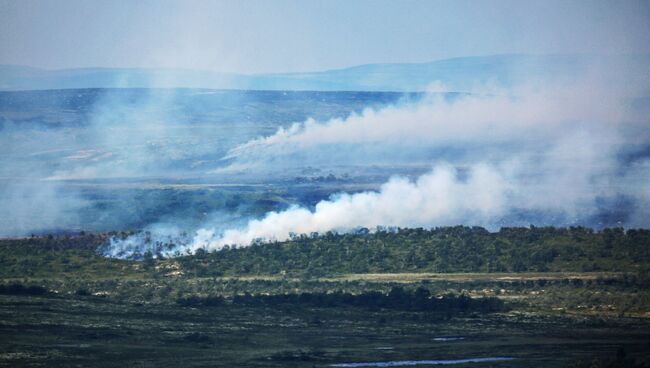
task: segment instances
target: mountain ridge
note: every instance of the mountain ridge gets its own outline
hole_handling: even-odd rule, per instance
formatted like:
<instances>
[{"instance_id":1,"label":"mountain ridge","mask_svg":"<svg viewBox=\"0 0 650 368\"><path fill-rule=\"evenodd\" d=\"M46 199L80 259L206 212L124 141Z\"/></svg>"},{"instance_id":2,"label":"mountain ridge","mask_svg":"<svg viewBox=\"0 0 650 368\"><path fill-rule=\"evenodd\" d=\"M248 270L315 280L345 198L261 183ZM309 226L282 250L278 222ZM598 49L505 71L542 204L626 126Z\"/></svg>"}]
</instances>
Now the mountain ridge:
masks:
<instances>
[{"instance_id":1,"label":"mountain ridge","mask_svg":"<svg viewBox=\"0 0 650 368\"><path fill-rule=\"evenodd\" d=\"M64 69L47 69L18 65L0 65L0 90L26 90L92 88L199 88L222 89L353 91L417 91L428 90L433 83L440 83L454 90L469 90L478 85L490 84L497 85L509 85L522 80L562 77L568 77L587 71L591 65L625 65L633 69L648 70L650 55L632 55L604 56L561 54L547 55L501 54L497 55L449 58L418 63L382 63L357 65L344 68L307 72L246 74L200 70L165 68L126 68L92 67Z\"/></svg>"}]
</instances>

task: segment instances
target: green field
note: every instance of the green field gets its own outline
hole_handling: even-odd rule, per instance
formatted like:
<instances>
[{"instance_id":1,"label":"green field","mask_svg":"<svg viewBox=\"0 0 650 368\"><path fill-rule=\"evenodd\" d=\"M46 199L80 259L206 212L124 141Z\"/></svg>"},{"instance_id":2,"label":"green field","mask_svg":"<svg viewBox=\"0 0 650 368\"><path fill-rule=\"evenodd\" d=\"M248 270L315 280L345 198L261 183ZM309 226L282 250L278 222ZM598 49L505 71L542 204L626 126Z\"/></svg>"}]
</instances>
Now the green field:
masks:
<instances>
[{"instance_id":1,"label":"green field","mask_svg":"<svg viewBox=\"0 0 650 368\"><path fill-rule=\"evenodd\" d=\"M302 308L291 306L265 307L242 307L231 305L216 307L194 308L155 304L121 303L99 297L21 296L1 296L0 301L0 332L2 337L0 365L10 367L26 365L59 366L190 366L323 367L333 363L375 361L434 359L457 359L477 357L505 356L517 358L509 362L470 364L466 366L529 367L562 367L579 360L592 361L594 357L613 358L622 346L630 359L646 359L650 346L650 321L636 318L614 318L517 312L492 314L444 316L427 312L405 312L389 310L369 310L361 308ZM447 336L464 337L456 341L438 341L434 339Z\"/></svg>"},{"instance_id":2,"label":"green field","mask_svg":"<svg viewBox=\"0 0 650 368\"><path fill-rule=\"evenodd\" d=\"M336 238L302 238L289 242L165 259L123 260L103 258L96 250L108 240L104 233L0 240L0 366L96 366L325 367L340 363L463 359L508 357L514 360L458 364L462 367L640 367L650 365L650 285L647 281L647 253L625 233L553 232L542 237L531 230L515 233L531 237L529 242L482 234L472 241L461 231L450 249L439 234L386 234L381 247L373 244L379 239L361 235ZM544 265L532 255L517 267L530 267L522 271L481 272L482 265L475 260L455 259L449 272L434 272L441 247L460 254L465 246L488 256L493 242L537 249L557 247L557 252L571 252L575 257L547 257ZM386 255L382 265L396 272L350 272L353 261L321 269L313 265L326 257L337 257L343 250L354 257L363 252L371 259L380 251ZM499 259L504 269L511 267L506 247ZM599 270L583 270L582 265L598 265Z\"/></svg>"}]
</instances>

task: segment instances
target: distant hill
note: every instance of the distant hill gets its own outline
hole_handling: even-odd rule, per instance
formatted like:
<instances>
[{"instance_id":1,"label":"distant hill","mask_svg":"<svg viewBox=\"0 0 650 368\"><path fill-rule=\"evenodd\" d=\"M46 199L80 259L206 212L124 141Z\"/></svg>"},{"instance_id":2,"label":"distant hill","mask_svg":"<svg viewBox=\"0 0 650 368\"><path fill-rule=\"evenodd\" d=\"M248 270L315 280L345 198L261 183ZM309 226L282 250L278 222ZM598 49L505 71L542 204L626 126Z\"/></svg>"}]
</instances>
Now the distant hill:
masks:
<instances>
[{"instance_id":1,"label":"distant hill","mask_svg":"<svg viewBox=\"0 0 650 368\"><path fill-rule=\"evenodd\" d=\"M624 56L550 55L541 56L524 55L497 55L446 59L423 63L371 64L340 69L306 73L254 74L249 75L178 69L109 68L91 68L48 70L24 66L0 65L0 90L28 90L82 88L165 88L172 87L261 90L378 91L422 91L430 87L433 82L440 82L452 90L465 91L482 84L507 85L522 80L572 77L589 72L590 67L597 65L609 68L625 69L647 73L650 66L650 55Z\"/></svg>"},{"instance_id":2,"label":"distant hill","mask_svg":"<svg viewBox=\"0 0 650 368\"><path fill-rule=\"evenodd\" d=\"M505 227L494 233L480 227L455 226L430 229L415 228L383 229L373 233L362 227L354 234L327 233L295 236L291 241L264 244L260 242L248 247L233 247L210 253L200 250L191 256L185 256L183 247L176 249L181 257L175 258L186 272L195 272L197 276L271 275L284 272L295 275L307 272L322 275L368 273L435 272L439 273L478 272L590 272L598 271L619 272L645 272L650 258L650 230L638 229L607 228L599 231L583 227L558 228L552 227ZM154 255L176 245L152 242L140 249ZM103 254L109 254L109 244L101 247ZM125 258L140 259L145 255L133 255Z\"/></svg>"},{"instance_id":3,"label":"distant hill","mask_svg":"<svg viewBox=\"0 0 650 368\"><path fill-rule=\"evenodd\" d=\"M286 242L260 244L211 252L200 249L189 256L181 246L176 256L158 262L173 264L187 276L210 277L256 275L278 275L319 277L352 274L440 273L599 272L625 272L649 280L650 252L650 229L636 229L608 228L598 231L583 227L558 228L554 227L511 227L492 232L480 227L455 226L429 229L416 228L382 229L373 233L361 228L355 234L342 234L328 233L297 236ZM109 236L126 237L128 233L104 233L7 239L0 240L0 278L19 278L28 275L35 277L59 277L66 273L71 277L84 277L134 272L132 267L120 267L120 260L101 257L110 250ZM172 244L153 242L141 246L142 254L134 254L127 260L150 260ZM71 262L65 263L56 260L67 255ZM17 262L20 257L31 260L27 262ZM643 284L647 288L649 284L646 280Z\"/></svg>"}]
</instances>

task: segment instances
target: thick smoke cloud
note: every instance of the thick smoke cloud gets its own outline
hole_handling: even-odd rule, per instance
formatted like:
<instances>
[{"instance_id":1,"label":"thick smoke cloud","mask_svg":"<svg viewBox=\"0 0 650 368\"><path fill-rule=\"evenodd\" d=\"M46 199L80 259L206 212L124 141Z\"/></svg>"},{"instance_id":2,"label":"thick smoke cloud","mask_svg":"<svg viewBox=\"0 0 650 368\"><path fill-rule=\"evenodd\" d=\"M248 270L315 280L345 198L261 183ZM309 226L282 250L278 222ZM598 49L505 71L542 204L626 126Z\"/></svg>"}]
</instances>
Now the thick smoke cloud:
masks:
<instances>
[{"instance_id":1,"label":"thick smoke cloud","mask_svg":"<svg viewBox=\"0 0 650 368\"><path fill-rule=\"evenodd\" d=\"M423 99L324 121L311 119L272 131L287 122L263 125L266 136L251 139L259 130L240 131L244 125L214 124L211 109L193 105L186 111L178 111L178 90L153 90L137 98L124 91L115 91L98 100L80 128L30 129L4 124L0 150L3 156L0 204L8 209L0 226L0 235L28 234L31 230L55 228L80 229L79 211L89 205L78 188L68 182L106 180L100 184L137 179L210 177L216 171L223 177L243 170L251 177L290 177L305 166L348 175L353 183L355 172L377 167L384 173L400 173L374 191L338 194L313 206L299 203L285 211L272 212L252 220L201 220L202 224L184 222L167 213L164 224L151 225L146 232L124 240L115 239L109 254L119 256L141 253L155 243L174 244L166 253L202 248L218 249L227 244L245 246L256 241L285 240L292 234L333 231L350 231L358 227L401 226L482 225L492 229L513 225L649 226L650 141L647 73L625 73L625 78L618 77L615 72L582 73L578 78L554 79L553 83L474 88L471 92L453 93L441 86Z\"/></svg>"},{"instance_id":2,"label":"thick smoke cloud","mask_svg":"<svg viewBox=\"0 0 650 368\"><path fill-rule=\"evenodd\" d=\"M333 231L345 232L360 227L372 228L376 226L425 227L461 224L480 225L493 229L503 226L533 224L537 225L650 226L645 208L650 205L647 182L650 174L646 150L650 144L649 119L638 106L636 97L646 92L621 83L614 84L588 78L564 84L524 86L505 90L487 90L477 93L441 97L436 93L421 103L364 112L345 119L336 119L323 123L308 121L278 131L273 135L252 140L229 151L225 158L235 171L242 168L276 170L309 165L331 166L354 163L368 166L386 163L397 166L428 165L434 169L414 180L404 177L394 177L375 191L336 195L312 208L297 206L282 212L272 212L243 226L225 229L208 223L183 241L183 249L219 249L226 245L245 246L258 241L280 241L288 239L294 234ZM112 245L122 254L128 253L128 244L118 241Z\"/></svg>"},{"instance_id":3,"label":"thick smoke cloud","mask_svg":"<svg viewBox=\"0 0 650 368\"><path fill-rule=\"evenodd\" d=\"M630 125L634 117L625 100L628 96L622 96L614 91L585 84L578 86L563 86L506 90L492 90L487 92L461 95L448 99L442 98L437 94L422 103L406 106L392 107L378 111L368 110L344 120L338 119L322 124L310 120L293 125L287 129L280 129L273 135L252 140L231 150L226 157L240 167L247 165L260 166L282 160L291 164L294 157L321 162L325 159L333 161L349 153L339 148L370 152L370 155L358 156L362 163L375 163L391 157L399 159L403 155L398 148L410 151L418 158L429 160L425 152L444 147L455 147L462 151L470 152L498 147L490 151L497 153L511 153L515 150L530 151L542 147L573 134L587 133L605 137L607 144L617 144L616 137L611 137L612 130L616 135L621 125ZM590 144L591 140L576 142L576 148ZM382 146L374 152L372 148L377 145Z\"/></svg>"},{"instance_id":4,"label":"thick smoke cloud","mask_svg":"<svg viewBox=\"0 0 650 368\"><path fill-rule=\"evenodd\" d=\"M207 243L210 248L228 244L248 244L257 239L286 240L292 234L307 234L331 230L348 231L358 227L374 227L378 225L386 225L406 227L429 226L435 223L442 225L450 225L465 221L478 224L489 224L495 216L500 216L505 208L505 202L509 193L509 184L494 169L484 165L478 165L471 168L464 179L460 179L456 169L446 166L436 167L433 171L412 181L397 176L381 186L380 190L353 194L339 194L328 200L319 202L313 211L298 207L279 213L273 212L268 214L261 220L250 221L244 230L228 230L215 242Z\"/></svg>"},{"instance_id":5,"label":"thick smoke cloud","mask_svg":"<svg viewBox=\"0 0 650 368\"><path fill-rule=\"evenodd\" d=\"M635 91L619 90L615 86L583 81L579 84L521 88L497 93L464 95L450 101L438 98L405 108L390 108L379 111L368 111L345 120L335 120L322 124L308 122L280 130L274 135L253 140L230 151L228 157L238 167L309 164L311 159L322 165L333 165L343 161L357 161L369 165L385 163L408 165L416 163L433 165L442 163L461 167L483 163L502 168L502 176L513 185L521 202L510 201L510 208L551 210L573 218L586 218L596 211L597 202L605 198L625 196L639 200L638 207L643 207L645 186L631 183L632 178L649 177L645 165L631 162L624 158L625 152L646 148L650 140L647 115L633 107ZM635 159L641 162L645 159L640 156Z\"/></svg>"},{"instance_id":6,"label":"thick smoke cloud","mask_svg":"<svg viewBox=\"0 0 650 368\"><path fill-rule=\"evenodd\" d=\"M507 201L511 191L509 183L495 169L485 165L477 165L461 176L457 169L449 166L441 166L413 181L396 176L383 185L380 190L353 194L341 193L318 203L313 210L297 206L281 212L270 212L262 219L249 221L245 226L220 233L215 228L204 228L197 230L193 236L181 236L169 228L152 228L147 235L139 234L124 240L114 241L107 254L114 256L131 256L136 253L142 254L159 243L180 243L183 251L201 248L220 249L227 245L248 245L257 241L284 241L295 235L329 231L346 232L360 227L373 228L379 225L385 225L406 227L440 225L451 225L467 222L489 226L507 207ZM161 247L162 254L172 254L179 249Z\"/></svg>"}]
</instances>

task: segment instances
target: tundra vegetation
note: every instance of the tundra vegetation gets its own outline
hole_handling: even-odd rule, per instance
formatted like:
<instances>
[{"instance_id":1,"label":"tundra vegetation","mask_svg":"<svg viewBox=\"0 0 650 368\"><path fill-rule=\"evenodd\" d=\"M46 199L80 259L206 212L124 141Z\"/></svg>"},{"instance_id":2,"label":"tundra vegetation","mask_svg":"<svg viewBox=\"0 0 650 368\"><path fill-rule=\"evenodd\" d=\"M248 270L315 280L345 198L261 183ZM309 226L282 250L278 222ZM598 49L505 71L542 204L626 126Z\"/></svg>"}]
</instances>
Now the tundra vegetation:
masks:
<instances>
[{"instance_id":1,"label":"tundra vegetation","mask_svg":"<svg viewBox=\"0 0 650 368\"><path fill-rule=\"evenodd\" d=\"M0 240L0 366L77 366L81 365L310 367L353 362L478 358L507 355L515 360L463 364L467 366L530 367L641 367L649 365L650 329L650 230L567 228L505 228L493 233L482 228L461 226L430 229L389 229L351 234L316 234L297 236L286 242L261 244L166 258L150 253L128 260L106 258L100 254L111 237L127 237L130 233L83 233Z\"/></svg>"}]
</instances>

